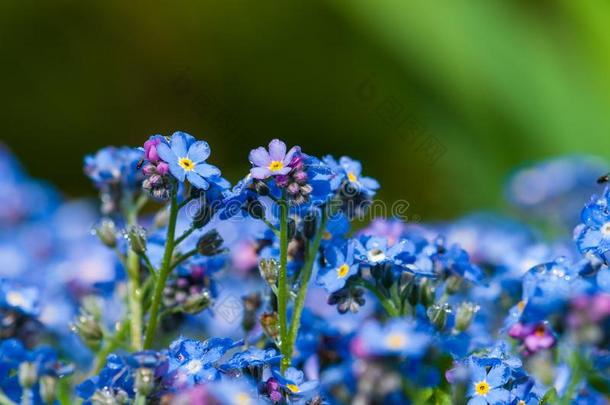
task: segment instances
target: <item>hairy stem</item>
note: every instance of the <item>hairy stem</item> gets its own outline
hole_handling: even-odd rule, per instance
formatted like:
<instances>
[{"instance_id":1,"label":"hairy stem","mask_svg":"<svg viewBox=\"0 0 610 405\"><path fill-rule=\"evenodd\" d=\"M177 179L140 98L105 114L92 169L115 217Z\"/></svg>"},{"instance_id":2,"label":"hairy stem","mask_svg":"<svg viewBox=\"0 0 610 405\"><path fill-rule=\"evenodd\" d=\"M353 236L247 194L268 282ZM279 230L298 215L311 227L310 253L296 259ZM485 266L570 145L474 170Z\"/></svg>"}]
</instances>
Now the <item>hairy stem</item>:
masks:
<instances>
[{"instance_id":1,"label":"hairy stem","mask_svg":"<svg viewBox=\"0 0 610 405\"><path fill-rule=\"evenodd\" d=\"M175 232L178 210L177 198L175 192L171 196L170 214L167 231L166 244L161 267L159 271L159 276L156 281L151 306L148 326L146 332L144 343L144 349L149 349L152 345L156 330L158 321L158 317L163 291L168 277L172 269L171 261L173 257Z\"/></svg>"},{"instance_id":2,"label":"hairy stem","mask_svg":"<svg viewBox=\"0 0 610 405\"><path fill-rule=\"evenodd\" d=\"M307 294L309 282L312 274L314 264L316 259L323 234L326 228L326 224L327 218L323 209L320 224L320 225L314 238L313 242L309 248L307 254L307 259L301 272L301 277L300 286L293 311L292 318L288 340L288 362L290 365L294 345L298 336L298 332L300 327L301 315L304 308L305 300Z\"/></svg>"},{"instance_id":3,"label":"hairy stem","mask_svg":"<svg viewBox=\"0 0 610 405\"><path fill-rule=\"evenodd\" d=\"M283 373L290 365L290 354L292 350L288 337L287 308L288 293L287 276L288 235L288 207L285 198L278 202L280 209L280 264L278 284L278 292L277 296L278 302L278 314L279 320L281 353L284 355L281 361L281 372Z\"/></svg>"}]
</instances>

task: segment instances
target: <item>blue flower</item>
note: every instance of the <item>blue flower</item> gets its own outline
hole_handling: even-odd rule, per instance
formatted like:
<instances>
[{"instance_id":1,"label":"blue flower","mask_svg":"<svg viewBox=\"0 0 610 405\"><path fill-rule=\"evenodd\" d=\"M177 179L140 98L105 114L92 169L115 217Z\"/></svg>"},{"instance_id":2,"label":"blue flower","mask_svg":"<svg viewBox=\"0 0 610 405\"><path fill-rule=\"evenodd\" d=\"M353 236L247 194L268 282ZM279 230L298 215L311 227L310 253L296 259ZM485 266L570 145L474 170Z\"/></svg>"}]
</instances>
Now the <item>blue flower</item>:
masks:
<instances>
[{"instance_id":1,"label":"blue flower","mask_svg":"<svg viewBox=\"0 0 610 405\"><path fill-rule=\"evenodd\" d=\"M211 381L219 378L219 373L214 364L230 349L239 344L230 339L212 338L202 342L196 340L180 338L171 344L168 352L169 360L169 368L170 384L176 387L189 386L206 381Z\"/></svg>"},{"instance_id":2,"label":"blue flower","mask_svg":"<svg viewBox=\"0 0 610 405\"><path fill-rule=\"evenodd\" d=\"M305 381L303 372L293 367L289 367L285 372L283 376L277 369L271 370L274 377L279 383L282 388L292 397L305 397L309 398L314 394L319 384L317 381Z\"/></svg>"},{"instance_id":3,"label":"blue flower","mask_svg":"<svg viewBox=\"0 0 610 405\"><path fill-rule=\"evenodd\" d=\"M241 369L249 367L262 367L268 365L278 364L282 356L274 349L266 349L266 350L255 348L249 348L248 350L241 352L235 354L231 359L220 367L224 370L232 370Z\"/></svg>"},{"instance_id":4,"label":"blue flower","mask_svg":"<svg viewBox=\"0 0 610 405\"><path fill-rule=\"evenodd\" d=\"M171 147L163 143L159 143L156 147L157 153L162 160L168 163L171 174L181 182L187 180L196 188L207 190L209 187L209 182L220 176L220 170L214 166L205 162L210 155L210 148L207 142L203 141L196 141L194 137L183 132L175 132L170 139Z\"/></svg>"},{"instance_id":5,"label":"blue flower","mask_svg":"<svg viewBox=\"0 0 610 405\"><path fill-rule=\"evenodd\" d=\"M593 196L591 200L583 209L581 213L581 219L582 223L575 228L574 233L574 238L581 253L591 253L608 263L609 258L608 253L610 250L610 189L606 188L602 196L600 197Z\"/></svg>"},{"instance_id":6,"label":"blue flower","mask_svg":"<svg viewBox=\"0 0 610 405\"><path fill-rule=\"evenodd\" d=\"M353 275L357 273L360 263L354 260L354 253L360 243L356 240L350 240L341 247L330 246L325 252L326 264L325 268L318 276L317 283L325 288L327 292L332 293L344 287L347 280Z\"/></svg>"},{"instance_id":7,"label":"blue flower","mask_svg":"<svg viewBox=\"0 0 610 405\"><path fill-rule=\"evenodd\" d=\"M335 190L339 189L342 184L347 184L352 187L357 191L362 193L370 197L374 196L380 186L376 179L362 176L362 168L361 163L346 156L340 158L338 163L333 157L329 155L322 160L338 175L333 178L331 185L332 184Z\"/></svg>"},{"instance_id":8,"label":"blue flower","mask_svg":"<svg viewBox=\"0 0 610 405\"><path fill-rule=\"evenodd\" d=\"M258 394L256 386L252 384L246 379L231 380L224 380L216 381L207 385L206 388L208 388L210 393L219 404L224 405L253 405L261 403Z\"/></svg>"},{"instance_id":9,"label":"blue flower","mask_svg":"<svg viewBox=\"0 0 610 405\"><path fill-rule=\"evenodd\" d=\"M125 147L114 147L110 146L100 150L93 155L87 155L84 159L84 169L85 173L94 183L99 188L103 188L112 185L121 185L129 188L134 189L140 184L143 179L142 173L138 170L138 163L144 156L142 151L135 148Z\"/></svg>"},{"instance_id":10,"label":"blue flower","mask_svg":"<svg viewBox=\"0 0 610 405\"><path fill-rule=\"evenodd\" d=\"M496 364L490 367L476 358L471 358L468 363L468 367L470 374L470 380L467 393L469 400L467 405L495 405L508 403L510 395L509 391L503 387L508 382L510 375L510 369L502 364Z\"/></svg>"},{"instance_id":11,"label":"blue flower","mask_svg":"<svg viewBox=\"0 0 610 405\"><path fill-rule=\"evenodd\" d=\"M39 293L37 288L33 287L24 287L15 285L3 279L0 279L0 308L12 310L27 316L36 317L40 312Z\"/></svg>"},{"instance_id":12,"label":"blue flower","mask_svg":"<svg viewBox=\"0 0 610 405\"><path fill-rule=\"evenodd\" d=\"M376 356L401 355L416 358L422 357L425 353L431 341L431 337L425 332L417 330L416 325L412 322L402 319L393 319L382 325L375 321L367 322L360 330L357 336L354 346L356 351L356 355L363 357Z\"/></svg>"}]
</instances>

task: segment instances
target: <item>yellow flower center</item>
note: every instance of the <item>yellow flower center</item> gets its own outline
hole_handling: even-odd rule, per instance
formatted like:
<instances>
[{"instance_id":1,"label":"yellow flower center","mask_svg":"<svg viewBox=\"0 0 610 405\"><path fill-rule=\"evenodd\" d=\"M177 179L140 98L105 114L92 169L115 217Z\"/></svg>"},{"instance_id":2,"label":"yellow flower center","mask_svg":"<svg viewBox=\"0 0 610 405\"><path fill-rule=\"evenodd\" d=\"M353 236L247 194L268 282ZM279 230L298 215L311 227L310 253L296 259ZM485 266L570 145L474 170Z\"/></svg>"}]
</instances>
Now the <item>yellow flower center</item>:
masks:
<instances>
[{"instance_id":1,"label":"yellow flower center","mask_svg":"<svg viewBox=\"0 0 610 405\"><path fill-rule=\"evenodd\" d=\"M241 405L248 405L252 403L251 397L246 393L242 392L240 392L233 398L235 399L235 403Z\"/></svg>"},{"instance_id":2,"label":"yellow flower center","mask_svg":"<svg viewBox=\"0 0 610 405\"><path fill-rule=\"evenodd\" d=\"M24 297L19 293L15 291L11 291L6 294L6 302L10 305L15 307L24 306L26 305L26 301Z\"/></svg>"},{"instance_id":3,"label":"yellow flower center","mask_svg":"<svg viewBox=\"0 0 610 405\"><path fill-rule=\"evenodd\" d=\"M477 395L481 396L485 396L489 392L490 388L488 383L484 380L475 384L475 391Z\"/></svg>"},{"instance_id":4,"label":"yellow flower center","mask_svg":"<svg viewBox=\"0 0 610 405\"><path fill-rule=\"evenodd\" d=\"M195 166L194 162L192 160L187 157L184 157L179 159L178 163L180 167L187 171L190 171L194 170Z\"/></svg>"},{"instance_id":5,"label":"yellow flower center","mask_svg":"<svg viewBox=\"0 0 610 405\"><path fill-rule=\"evenodd\" d=\"M352 172L348 172L347 175L349 181L352 182L356 182L358 181L358 177Z\"/></svg>"},{"instance_id":6,"label":"yellow flower center","mask_svg":"<svg viewBox=\"0 0 610 405\"><path fill-rule=\"evenodd\" d=\"M349 266L346 264L342 264L341 266L337 268L337 274L339 278L343 278L348 274L349 270Z\"/></svg>"},{"instance_id":7,"label":"yellow flower center","mask_svg":"<svg viewBox=\"0 0 610 405\"><path fill-rule=\"evenodd\" d=\"M282 161L272 161L268 167L269 170L274 172L283 169L284 166Z\"/></svg>"},{"instance_id":8,"label":"yellow flower center","mask_svg":"<svg viewBox=\"0 0 610 405\"><path fill-rule=\"evenodd\" d=\"M298 393L299 391L299 389L297 385L293 384L287 384L286 387L287 388L293 393Z\"/></svg>"},{"instance_id":9,"label":"yellow flower center","mask_svg":"<svg viewBox=\"0 0 610 405\"><path fill-rule=\"evenodd\" d=\"M525 307L526 304L525 301L521 300L523 301L521 301L517 304L518 310L522 312Z\"/></svg>"},{"instance_id":10,"label":"yellow flower center","mask_svg":"<svg viewBox=\"0 0 610 405\"><path fill-rule=\"evenodd\" d=\"M391 349L399 349L403 348L406 344L406 338L403 334L397 333L392 333L386 337L386 342L387 346Z\"/></svg>"},{"instance_id":11,"label":"yellow flower center","mask_svg":"<svg viewBox=\"0 0 610 405\"><path fill-rule=\"evenodd\" d=\"M526 402L523 400L519 400L517 404L518 405L526 405Z\"/></svg>"}]
</instances>

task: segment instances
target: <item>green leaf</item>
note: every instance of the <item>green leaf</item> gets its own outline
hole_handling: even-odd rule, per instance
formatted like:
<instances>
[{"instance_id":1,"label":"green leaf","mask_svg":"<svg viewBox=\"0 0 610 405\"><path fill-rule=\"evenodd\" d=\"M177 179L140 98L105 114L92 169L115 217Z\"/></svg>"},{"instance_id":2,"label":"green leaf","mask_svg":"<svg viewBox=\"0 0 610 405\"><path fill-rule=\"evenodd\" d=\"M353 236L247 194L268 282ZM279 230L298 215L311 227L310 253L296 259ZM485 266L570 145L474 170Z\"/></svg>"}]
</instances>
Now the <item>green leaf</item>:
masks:
<instances>
[{"instance_id":1,"label":"green leaf","mask_svg":"<svg viewBox=\"0 0 610 405\"><path fill-rule=\"evenodd\" d=\"M550 388L544 395L540 402L540 405L547 404L547 403L551 404L556 403L556 402L558 398L557 392L555 388Z\"/></svg>"}]
</instances>

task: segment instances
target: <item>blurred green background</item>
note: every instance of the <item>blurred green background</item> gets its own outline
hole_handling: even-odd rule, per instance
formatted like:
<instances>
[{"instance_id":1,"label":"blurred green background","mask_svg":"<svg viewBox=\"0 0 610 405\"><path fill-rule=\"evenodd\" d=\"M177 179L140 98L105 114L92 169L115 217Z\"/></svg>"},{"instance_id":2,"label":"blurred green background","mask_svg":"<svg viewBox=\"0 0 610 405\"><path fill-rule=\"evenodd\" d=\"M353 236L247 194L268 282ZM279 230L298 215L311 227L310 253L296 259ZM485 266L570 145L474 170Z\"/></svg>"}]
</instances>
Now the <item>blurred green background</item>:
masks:
<instances>
[{"instance_id":1,"label":"blurred green background","mask_svg":"<svg viewBox=\"0 0 610 405\"><path fill-rule=\"evenodd\" d=\"M445 2L392 0L298 1L174 1L170 2L68 1L0 1L0 73L3 95L0 107L1 139L20 157L32 175L50 180L72 197L95 193L82 174L82 156L106 145L139 145L151 134L183 130L208 141L213 148L212 160L232 182L248 171L247 152L277 136L311 154L346 154L363 161L366 174L378 178L382 184L381 197L388 200L405 199L410 202L410 213L425 220L450 217L472 209L501 207L504 176L520 163L563 153L585 152L608 155L610 127L610 4L600 1L505 1Z\"/></svg>"}]
</instances>

